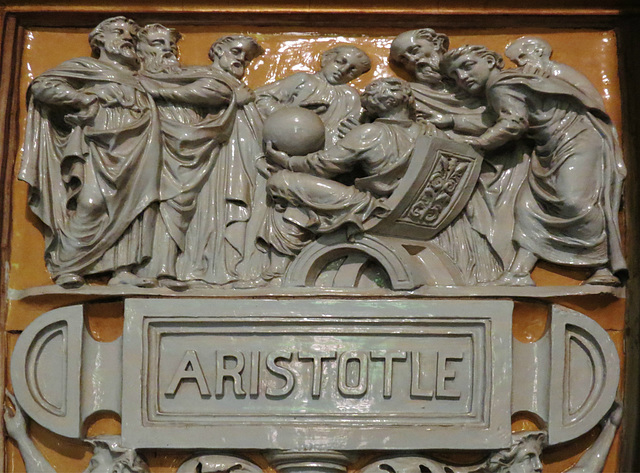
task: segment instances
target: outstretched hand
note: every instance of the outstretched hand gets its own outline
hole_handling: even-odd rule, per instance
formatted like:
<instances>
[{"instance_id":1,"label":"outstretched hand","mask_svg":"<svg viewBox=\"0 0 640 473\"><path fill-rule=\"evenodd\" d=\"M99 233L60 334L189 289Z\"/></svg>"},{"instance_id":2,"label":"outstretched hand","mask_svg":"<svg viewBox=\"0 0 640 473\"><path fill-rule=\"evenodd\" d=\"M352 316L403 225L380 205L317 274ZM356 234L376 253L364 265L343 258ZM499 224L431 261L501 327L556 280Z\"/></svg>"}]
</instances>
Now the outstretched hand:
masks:
<instances>
[{"instance_id":1,"label":"outstretched hand","mask_svg":"<svg viewBox=\"0 0 640 473\"><path fill-rule=\"evenodd\" d=\"M234 94L235 92L236 101L239 107L243 107L249 103L254 102L256 97L254 91L247 86L241 85L235 89Z\"/></svg>"},{"instance_id":2,"label":"outstretched hand","mask_svg":"<svg viewBox=\"0 0 640 473\"><path fill-rule=\"evenodd\" d=\"M324 113L328 110L329 104L323 102L311 101L303 101L302 103L298 103L300 107L305 108L312 111L317 114L320 115Z\"/></svg>"},{"instance_id":3,"label":"outstretched hand","mask_svg":"<svg viewBox=\"0 0 640 473\"><path fill-rule=\"evenodd\" d=\"M5 391L6 399L11 402L5 402L4 414L3 415L5 427L8 435L13 439L18 440L27 436L27 425L25 417L21 407L20 406L12 393L7 390Z\"/></svg>"},{"instance_id":4,"label":"outstretched hand","mask_svg":"<svg viewBox=\"0 0 640 473\"><path fill-rule=\"evenodd\" d=\"M287 168L287 163L290 157L287 153L277 150L273 147L273 143L269 140L266 144L266 157L269 162L278 166L282 168Z\"/></svg>"}]
</instances>

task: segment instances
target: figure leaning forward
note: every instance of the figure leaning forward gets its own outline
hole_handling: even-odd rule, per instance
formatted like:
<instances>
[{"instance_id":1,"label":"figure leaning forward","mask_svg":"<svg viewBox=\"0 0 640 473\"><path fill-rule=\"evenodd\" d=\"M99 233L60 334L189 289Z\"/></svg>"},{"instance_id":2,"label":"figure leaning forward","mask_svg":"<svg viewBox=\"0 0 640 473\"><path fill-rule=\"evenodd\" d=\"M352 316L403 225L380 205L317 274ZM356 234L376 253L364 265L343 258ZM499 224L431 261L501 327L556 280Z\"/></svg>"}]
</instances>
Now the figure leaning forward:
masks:
<instances>
[{"instance_id":1,"label":"figure leaning forward","mask_svg":"<svg viewBox=\"0 0 640 473\"><path fill-rule=\"evenodd\" d=\"M415 105L409 84L398 78L382 78L374 81L367 86L361 98L368 113L377 118L374 122L356 127L334 145L324 150L304 156L289 156L267 144L267 158L272 174L267 183L267 192L273 202L260 236L262 245L269 246L279 253L292 258L317 235L331 232L343 226L353 233L360 232L368 219L385 215L389 212L385 202L406 172L417 138L429 132L427 126L414 121ZM338 181L337 177L347 175L357 167L361 168L364 175L346 184Z\"/></svg>"},{"instance_id":2,"label":"figure leaning forward","mask_svg":"<svg viewBox=\"0 0 640 473\"><path fill-rule=\"evenodd\" d=\"M527 180L516 197L514 241L517 246L517 254L511 266L495 284L512 285L534 285L530 274L539 259L558 264L591 268L595 271L585 283L615 285L620 284L619 276L626 273L618 224L618 213L623 181L626 173L613 124L601 107L601 101L594 101L591 93L583 91L559 78L541 76L523 69L501 71L503 63L500 55L482 46L464 46L445 54L440 67L466 92L486 100L487 108L494 116L492 126L478 129L478 136L465 139L467 143L485 150L494 150L517 140L528 139L534 144Z\"/></svg>"}]
</instances>

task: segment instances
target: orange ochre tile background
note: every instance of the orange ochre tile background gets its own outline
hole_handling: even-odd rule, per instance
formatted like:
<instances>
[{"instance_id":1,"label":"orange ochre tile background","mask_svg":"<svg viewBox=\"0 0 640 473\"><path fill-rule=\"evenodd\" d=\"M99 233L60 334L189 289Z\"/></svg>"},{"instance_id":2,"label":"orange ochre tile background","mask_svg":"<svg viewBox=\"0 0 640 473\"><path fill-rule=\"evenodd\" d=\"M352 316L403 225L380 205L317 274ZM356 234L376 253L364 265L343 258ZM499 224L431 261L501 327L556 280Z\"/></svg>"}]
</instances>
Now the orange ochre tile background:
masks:
<instances>
[{"instance_id":1,"label":"orange ochre tile background","mask_svg":"<svg viewBox=\"0 0 640 473\"><path fill-rule=\"evenodd\" d=\"M402 30L384 29L361 31L356 27L344 29L267 28L246 28L238 27L193 27L182 26L178 28L184 37L180 44L181 61L185 65L208 65L207 52L213 40L227 34L246 34L255 37L265 49L265 54L252 63L244 81L253 88L300 71L315 71L319 66L319 57L322 51L338 44L354 44L366 51L372 59L373 70L354 81L353 86L360 90L374 78L401 74L388 66L388 49L391 39ZM612 31L579 30L567 31L531 29L501 29L500 34L479 30L443 30L450 36L452 48L467 44L482 44L501 53L509 42L523 35L537 35L548 41L554 49L553 59L570 65L588 77L604 97L606 107L619 131L621 115L616 39ZM11 294L18 290L52 283L44 265L44 244L41 225L27 207L27 184L15 180L13 187L13 200L9 281L10 293L6 327L7 335L7 384L10 356L19 332L38 316L51 309L88 300L77 295L40 297L23 300L11 300ZM25 95L28 85L34 77L70 58L90 55L87 39L88 29L39 29L26 31L21 69L20 99L21 143L26 119ZM621 359L624 364L623 339L625 300L610 296L561 297L553 301L587 314L607 330L617 346ZM54 435L32 422L30 432L36 444L54 467L61 472L78 472L86 468L91 456L90 449L77 442ZM513 321L514 336L521 341L533 341L542 335L547 321L548 303L516 302ZM93 335L100 340L112 340L122 332L122 305L94 303L88 306L88 324ZM543 457L545 473L561 472L573 465L598 434L596 430L559 449L550 449ZM544 264L535 269L533 276L538 285L578 285L585 274ZM174 472L187 455L179 453L145 453L153 473ZM98 415L87 429L90 435L119 433L119 419ZM17 449L12 442L8 442L5 467L7 472L16 473L25 471ZM619 445L618 434L605 468L606 472L616 472ZM536 429L533 421L521 416L513 419L513 430ZM266 468L264 460L253 454L252 459ZM18 155L15 166L16 175L21 160Z\"/></svg>"}]
</instances>

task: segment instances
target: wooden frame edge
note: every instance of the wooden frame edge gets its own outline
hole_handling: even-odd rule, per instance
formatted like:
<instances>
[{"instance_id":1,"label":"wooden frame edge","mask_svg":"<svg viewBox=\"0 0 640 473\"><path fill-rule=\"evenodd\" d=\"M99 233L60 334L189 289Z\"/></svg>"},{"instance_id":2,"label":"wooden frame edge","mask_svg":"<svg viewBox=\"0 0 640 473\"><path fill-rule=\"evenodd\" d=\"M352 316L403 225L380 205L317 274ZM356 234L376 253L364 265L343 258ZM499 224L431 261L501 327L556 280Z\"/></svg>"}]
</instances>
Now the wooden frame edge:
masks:
<instances>
[{"instance_id":1,"label":"wooden frame edge","mask_svg":"<svg viewBox=\"0 0 640 473\"><path fill-rule=\"evenodd\" d=\"M620 472L640 472L640 384L640 186L635 185L635 181L640 179L640 94L635 91L640 82L640 7L626 10L560 10L543 13L528 9L524 12L515 10L479 14L464 10L427 12L417 9L413 12L391 11L365 12L361 11L332 13L325 11L225 11L225 18L219 18L220 11L179 11L180 18L176 19L176 11L129 7L120 11L136 16L137 20L144 21L148 18L173 24L194 23L188 19L198 17L196 24L211 24L214 17L218 24L245 24L253 26L278 25L299 25L303 23L308 27L353 25L357 21L365 27L370 24L379 27L384 16L384 26L409 28L428 21L431 26L491 29L503 25L507 19L510 27L527 26L543 26L547 28L578 28L615 29L618 40L623 132L623 148L629 172L625 188L625 203L627 258L630 276L627 285L627 294L625 324L625 358L624 381L625 413L622 428L622 444L619 458ZM0 193L0 236L0 324L3 329L0 335L0 395L4 402L7 346L7 338L4 330L8 305L8 274L11 228L12 189L20 125L16 119L19 105L18 89L24 29L31 27L89 27L107 16L107 8L89 10L76 8L49 9L21 7L4 7L0 5L0 23L3 29L0 36L0 185L4 191ZM5 435L0 443L0 471L5 471ZM247 13L260 14L258 18L246 22ZM336 23L338 13L342 19Z\"/></svg>"}]
</instances>

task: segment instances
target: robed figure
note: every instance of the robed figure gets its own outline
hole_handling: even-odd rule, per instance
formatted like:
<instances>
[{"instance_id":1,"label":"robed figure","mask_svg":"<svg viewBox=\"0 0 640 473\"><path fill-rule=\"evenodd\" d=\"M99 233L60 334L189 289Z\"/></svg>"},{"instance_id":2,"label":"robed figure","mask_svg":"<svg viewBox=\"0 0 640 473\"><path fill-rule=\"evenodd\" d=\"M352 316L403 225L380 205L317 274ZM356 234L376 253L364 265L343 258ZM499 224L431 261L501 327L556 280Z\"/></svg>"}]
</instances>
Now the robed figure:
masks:
<instances>
[{"instance_id":1,"label":"robed figure","mask_svg":"<svg viewBox=\"0 0 640 473\"><path fill-rule=\"evenodd\" d=\"M255 163L262 154L262 120L253 102L254 94L241 80L250 61L262 53L262 49L253 38L242 36L227 36L218 40L212 45L209 56L213 62L211 67L197 69L190 73L192 77L200 75L200 80L193 83L196 88L205 81L213 81L227 90L231 99L226 106L225 115L229 121L224 142L220 140L221 144L209 175L201 188L195 203L194 216L185 236L185 249L178 259L178 274L180 279L198 283L222 285L242 279L245 271L261 272L262 256L255 247L257 229L247 226L254 207L265 207L255 202L265 199L255 194L257 174ZM182 80L189 80L186 72Z\"/></svg>"},{"instance_id":2,"label":"robed figure","mask_svg":"<svg viewBox=\"0 0 640 473\"><path fill-rule=\"evenodd\" d=\"M238 133L237 120L241 107L236 90L243 87L239 80L220 68L195 67L181 68L177 58L177 43L180 38L179 32L158 24L149 24L140 30L138 48L142 63L141 73L144 86L156 100L160 116L162 135L162 172L160 184L159 217L156 222L153 258L139 273L157 279L159 285L179 289L186 285L178 275L177 261L187 248L187 233L198 207L198 198L207 184L220 190L214 194L221 197L212 204L218 209L225 193L215 183L223 173L230 172L229 180L234 186L226 185L224 189L233 192L250 193L250 187L243 174L229 166L227 153L233 133ZM206 245L209 235L201 240L190 239L191 244L200 252L188 254L197 258L190 269L194 272L208 262L219 262L220 268L225 266L224 255L211 248L209 254L197 245ZM219 235L224 235L224 215L218 214L213 219L220 227ZM206 200L200 209L199 218L207 215L210 210ZM195 227L200 228L201 222L194 222ZM203 273L197 279L207 279ZM243 200L248 206L249 196ZM219 171L212 176L214 168Z\"/></svg>"},{"instance_id":3,"label":"robed figure","mask_svg":"<svg viewBox=\"0 0 640 473\"><path fill-rule=\"evenodd\" d=\"M138 26L122 16L103 21L89 36L94 57L79 58L68 61L36 78L28 90L28 116L24 150L19 178L30 185L30 207L45 225L45 261L54 280L65 288L83 285L85 275L99 273L114 273L110 283L148 285L149 281L134 275L132 271L151 256L153 231L160 170L160 128L155 104L134 75L137 65L133 39Z\"/></svg>"},{"instance_id":4,"label":"robed figure","mask_svg":"<svg viewBox=\"0 0 640 473\"><path fill-rule=\"evenodd\" d=\"M256 104L264 119L284 106L297 106L309 109L317 113L325 125L326 135L325 140L326 146L333 144L341 137L339 127L343 121L348 120L358 123L361 115L361 105L359 93L347 84L371 69L371 63L369 57L357 47L348 45L340 45L326 51L322 54L320 70L313 74L300 72L257 89Z\"/></svg>"},{"instance_id":5,"label":"robed figure","mask_svg":"<svg viewBox=\"0 0 640 473\"><path fill-rule=\"evenodd\" d=\"M448 226L431 240L453 260L463 274L466 284L474 284L494 280L509 265L515 254L512 242L513 212L515 197L526 173L526 163L523 159L524 153L515 147L483 161L481 174L466 209ZM422 28L401 33L393 40L390 50L390 62L410 75L412 79L411 86L416 105L417 118L434 124L442 130L442 136L456 140L476 130L454 129L453 122L462 119L485 127L486 107L482 101L457 87L454 82L441 75L439 63L449 47L449 38L445 34L437 32L430 28Z\"/></svg>"},{"instance_id":6,"label":"robed figure","mask_svg":"<svg viewBox=\"0 0 640 473\"><path fill-rule=\"evenodd\" d=\"M529 117L529 135L536 143L527 182L518 196L514 237L519 246L558 264L576 265L602 268L607 267L615 274L626 268L622 253L618 217L623 181L626 173L614 128L608 115L583 92L556 78L544 78L514 71L504 74L488 85L493 107L508 106L509 114ZM518 131L509 129L510 136Z\"/></svg>"},{"instance_id":7,"label":"robed figure","mask_svg":"<svg viewBox=\"0 0 640 473\"><path fill-rule=\"evenodd\" d=\"M278 110L290 106L306 108L317 114L325 126L325 148L335 144L346 132L342 125L349 122L351 127L359 124L361 116L361 103L359 93L347 84L371 69L371 61L365 52L354 46L348 45L340 45L323 52L321 59L321 69L315 73L297 73L257 89L256 94L256 106L261 115L265 119ZM248 286L264 284L266 280L276 282L289 264L291 255L278 249L280 245L263 245L263 238L259 237L253 242L263 251L262 255L254 254L253 263L243 265L243 284ZM274 227L285 226L284 221L278 225L268 220L282 216L273 212L273 201L266 193L267 184L264 176L260 174L257 178L256 197L252 217L248 224L253 236L262 233L264 225L270 225Z\"/></svg>"},{"instance_id":8,"label":"robed figure","mask_svg":"<svg viewBox=\"0 0 640 473\"><path fill-rule=\"evenodd\" d=\"M273 247L280 253L293 258L318 235L332 232L342 227L352 234L363 232L364 225L369 219L383 217L390 211L385 202L406 172L417 138L428 131L426 126L414 121L415 106L409 84L398 78L385 78L373 81L365 89L362 99L367 112L376 119L373 123L357 126L335 144L323 150L303 156L290 156L267 145L267 157L274 171L267 183L267 191L274 203L270 209L260 236L262 245ZM352 171L360 166L363 175L345 184L337 179Z\"/></svg>"},{"instance_id":9,"label":"robed figure","mask_svg":"<svg viewBox=\"0 0 640 473\"><path fill-rule=\"evenodd\" d=\"M488 108L495 115L494 124L477 137L468 139L468 143L487 150L497 149L516 140L527 139L534 144L527 179L517 196L515 214L514 241L519 248L510 269L499 279L498 284L533 285L530 274L539 258L558 264L595 268L594 274L585 282L593 284L620 284L618 278L626 269L622 253L618 217L623 182L626 172L618 144L616 132L600 101L592 100L591 95L558 78L544 77L521 70L501 71L502 61L500 55L481 46L466 46L446 54L443 67L461 86L476 96L485 96Z\"/></svg>"}]
</instances>

